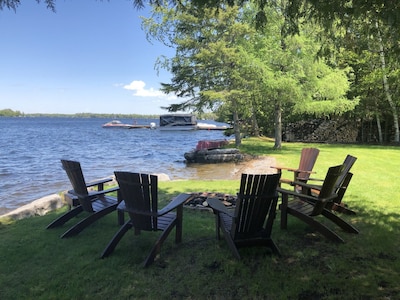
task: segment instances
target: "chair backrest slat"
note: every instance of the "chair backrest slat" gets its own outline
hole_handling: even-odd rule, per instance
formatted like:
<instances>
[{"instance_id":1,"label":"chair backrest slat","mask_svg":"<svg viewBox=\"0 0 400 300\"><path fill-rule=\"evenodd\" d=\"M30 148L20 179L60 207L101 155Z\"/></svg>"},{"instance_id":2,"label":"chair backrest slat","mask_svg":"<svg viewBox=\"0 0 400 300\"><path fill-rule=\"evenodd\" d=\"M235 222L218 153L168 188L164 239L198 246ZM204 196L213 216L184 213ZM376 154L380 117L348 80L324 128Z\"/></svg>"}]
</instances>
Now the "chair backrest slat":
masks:
<instances>
[{"instance_id":1,"label":"chair backrest slat","mask_svg":"<svg viewBox=\"0 0 400 300\"><path fill-rule=\"evenodd\" d=\"M299 165L299 170L305 170L309 171L313 170L316 161L319 154L320 150L316 148L303 148L301 152L301 155ZM310 177L310 173L306 172L300 172L297 176L303 180L307 180Z\"/></svg>"},{"instance_id":2,"label":"chair backrest slat","mask_svg":"<svg viewBox=\"0 0 400 300\"><path fill-rule=\"evenodd\" d=\"M61 160L62 166L66 173L68 177L73 188L74 193L78 198L80 204L85 211L89 212L93 212L93 209L91 201L83 174L80 163L76 161L66 160Z\"/></svg>"},{"instance_id":3,"label":"chair backrest slat","mask_svg":"<svg viewBox=\"0 0 400 300\"><path fill-rule=\"evenodd\" d=\"M274 219L275 215L276 205L278 196L276 190L281 174L281 173L268 175L264 174L260 175L242 174L240 188L236 205L234 222L232 224L231 233L234 237L241 235L245 236L254 234L263 230L266 223L266 217L272 213ZM271 230L272 228L272 218L268 223Z\"/></svg>"},{"instance_id":4,"label":"chair backrest slat","mask_svg":"<svg viewBox=\"0 0 400 300\"><path fill-rule=\"evenodd\" d=\"M351 172L348 172L344 178L343 182L340 184L338 190L337 188L337 193L338 197L333 201L339 203L340 203L343 198L349 184L353 175Z\"/></svg>"},{"instance_id":5,"label":"chair backrest slat","mask_svg":"<svg viewBox=\"0 0 400 300\"><path fill-rule=\"evenodd\" d=\"M345 166L344 164L342 165L335 166L329 168L318 196L319 199L324 199L329 197L336 192L337 183L339 179L345 172ZM320 214L327 204L327 202L325 201L317 201L315 205L314 204L313 212L309 215L316 215Z\"/></svg>"},{"instance_id":6,"label":"chair backrest slat","mask_svg":"<svg viewBox=\"0 0 400 300\"><path fill-rule=\"evenodd\" d=\"M134 227L140 230L147 230L149 231L157 229L157 217L150 215L157 212L158 208L158 195L157 191L158 187L158 180L157 176L153 175L128 172L115 171L115 175L119 185L121 195L129 212L130 217ZM143 214L135 214L134 211L140 212Z\"/></svg>"},{"instance_id":7,"label":"chair backrest slat","mask_svg":"<svg viewBox=\"0 0 400 300\"><path fill-rule=\"evenodd\" d=\"M86 196L89 194L88 193L85 180L83 174L80 163L76 161L65 160L61 160L62 166L64 170L65 170L73 188L74 192L78 195Z\"/></svg>"},{"instance_id":8,"label":"chair backrest slat","mask_svg":"<svg viewBox=\"0 0 400 300\"><path fill-rule=\"evenodd\" d=\"M356 157L349 155L347 155L344 161L344 168L343 172L339 178L338 179L336 186L336 188L340 188L344 182L346 178L347 175L357 159ZM349 179L347 183L350 181Z\"/></svg>"}]
</instances>

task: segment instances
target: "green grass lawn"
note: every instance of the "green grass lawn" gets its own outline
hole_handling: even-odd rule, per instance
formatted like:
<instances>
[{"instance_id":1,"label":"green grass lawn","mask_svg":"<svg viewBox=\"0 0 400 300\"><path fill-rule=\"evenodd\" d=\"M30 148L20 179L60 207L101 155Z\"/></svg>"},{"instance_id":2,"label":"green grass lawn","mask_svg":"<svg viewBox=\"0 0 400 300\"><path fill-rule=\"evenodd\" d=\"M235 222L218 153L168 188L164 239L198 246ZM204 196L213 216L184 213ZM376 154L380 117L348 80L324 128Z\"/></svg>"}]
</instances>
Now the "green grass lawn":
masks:
<instances>
[{"instance_id":1,"label":"green grass lawn","mask_svg":"<svg viewBox=\"0 0 400 300\"><path fill-rule=\"evenodd\" d=\"M46 215L13 222L3 221L0 226L0 299L237 299L398 299L400 292L400 202L397 189L398 185L397 172L400 166L400 147L287 143L281 150L272 150L273 143L265 139L245 139L241 149L253 155L273 155L281 165L297 166L301 148L315 146L321 150L314 169L319 177L323 178L329 166L342 163L348 153L358 158L352 170L354 175L343 201L351 208L357 212L357 216L343 216L361 231L358 235L344 233L337 229L346 242L342 244L336 244L315 233L305 224L289 215L288 230L279 229L279 212L274 226L273 237L282 253L282 257L278 257L263 249L241 249L242 261L234 260L224 240L215 240L214 214L202 211L184 210L184 232L182 245L175 245L173 235L169 237L162 249L160 258L148 268L144 269L141 265L158 234L144 232L140 237L128 232L111 256L103 260L99 258L101 252L118 228L116 213L103 218L75 237L61 240L59 236L67 229L71 221L61 228L46 230L45 226L62 213L64 209ZM212 191L237 193L239 181L233 180L204 181L200 180L159 182L160 198L163 203L178 193L192 191Z\"/></svg>"}]
</instances>

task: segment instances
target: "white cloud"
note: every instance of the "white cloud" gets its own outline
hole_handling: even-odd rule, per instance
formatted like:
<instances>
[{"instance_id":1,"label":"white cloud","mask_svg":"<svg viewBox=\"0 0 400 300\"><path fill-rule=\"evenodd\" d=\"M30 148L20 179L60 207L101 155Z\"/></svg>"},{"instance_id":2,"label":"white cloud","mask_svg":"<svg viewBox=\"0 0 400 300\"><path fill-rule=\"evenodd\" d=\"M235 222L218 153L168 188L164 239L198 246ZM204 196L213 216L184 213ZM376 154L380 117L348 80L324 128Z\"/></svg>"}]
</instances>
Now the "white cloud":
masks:
<instances>
[{"instance_id":1,"label":"white cloud","mask_svg":"<svg viewBox=\"0 0 400 300\"><path fill-rule=\"evenodd\" d=\"M125 89L134 91L134 96L145 97L165 97L168 96L159 90L156 90L152 88L148 89L145 88L145 82L141 81L133 81L129 84L122 87Z\"/></svg>"}]
</instances>

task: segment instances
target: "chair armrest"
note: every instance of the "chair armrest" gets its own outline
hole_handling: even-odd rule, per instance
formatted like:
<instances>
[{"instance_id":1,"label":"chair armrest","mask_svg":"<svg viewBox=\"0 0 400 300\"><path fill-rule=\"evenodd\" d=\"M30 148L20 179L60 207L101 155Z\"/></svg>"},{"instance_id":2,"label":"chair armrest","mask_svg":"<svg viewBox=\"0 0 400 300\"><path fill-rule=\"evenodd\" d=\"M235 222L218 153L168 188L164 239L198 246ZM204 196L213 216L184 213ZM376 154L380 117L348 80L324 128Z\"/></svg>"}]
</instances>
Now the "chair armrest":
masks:
<instances>
[{"instance_id":1,"label":"chair armrest","mask_svg":"<svg viewBox=\"0 0 400 300\"><path fill-rule=\"evenodd\" d=\"M214 213L218 212L223 213L233 218L234 218L234 214L232 214L232 211L228 210L221 200L217 198L211 198L206 200L209 206L213 209Z\"/></svg>"},{"instance_id":2,"label":"chair armrest","mask_svg":"<svg viewBox=\"0 0 400 300\"><path fill-rule=\"evenodd\" d=\"M296 168L293 168L281 166L270 166L270 168L272 168L276 169L280 171L282 170L293 171L293 172L297 170Z\"/></svg>"},{"instance_id":3,"label":"chair armrest","mask_svg":"<svg viewBox=\"0 0 400 300\"><path fill-rule=\"evenodd\" d=\"M90 182L86 184L86 187L98 186L103 184L107 182L109 182L113 180L112 178L105 178L103 179L102 179Z\"/></svg>"},{"instance_id":4,"label":"chair armrest","mask_svg":"<svg viewBox=\"0 0 400 300\"><path fill-rule=\"evenodd\" d=\"M184 193L180 194L176 197L164 207L160 210L159 210L157 215L160 216L161 216L173 210L179 206L184 204L192 195L192 194L191 194Z\"/></svg>"},{"instance_id":5,"label":"chair armrest","mask_svg":"<svg viewBox=\"0 0 400 300\"><path fill-rule=\"evenodd\" d=\"M321 198L310 195L298 193L292 190L288 190L278 187L277 190L279 193L293 196L299 198L312 204L317 202L321 202L324 203L330 201L331 201L337 197L337 194L334 193L328 197L324 198ZM310 186L306 184L305 184L305 186Z\"/></svg>"},{"instance_id":6,"label":"chair armrest","mask_svg":"<svg viewBox=\"0 0 400 300\"><path fill-rule=\"evenodd\" d=\"M95 191L91 191L89 192L89 196L93 197L94 196L104 195L105 194L117 191L119 190L119 189L118 185L117 187L110 188L105 190Z\"/></svg>"},{"instance_id":7,"label":"chair armrest","mask_svg":"<svg viewBox=\"0 0 400 300\"><path fill-rule=\"evenodd\" d=\"M308 180L309 181L314 181L323 182L324 180L325 179L315 178L310 177Z\"/></svg>"},{"instance_id":8,"label":"chair armrest","mask_svg":"<svg viewBox=\"0 0 400 300\"><path fill-rule=\"evenodd\" d=\"M136 214L138 215L142 215L156 217L158 216L158 213L154 213L147 211L137 210L133 209L129 209L127 208L124 200L123 200L118 204L117 209L120 210L130 213Z\"/></svg>"},{"instance_id":9,"label":"chair armrest","mask_svg":"<svg viewBox=\"0 0 400 300\"><path fill-rule=\"evenodd\" d=\"M144 211L140 210L130 209L127 208L125 202L122 200L116 209L125 211L129 213L154 217L159 217L166 214L171 211L184 204L192 195L193 194L189 194L183 193L181 194L180 194L176 197L167 205L162 209L157 212Z\"/></svg>"},{"instance_id":10,"label":"chair armrest","mask_svg":"<svg viewBox=\"0 0 400 300\"><path fill-rule=\"evenodd\" d=\"M309 189L319 189L317 188L322 186L321 185L317 185L311 184L307 182L299 181L294 181L293 180L292 185L296 185Z\"/></svg>"},{"instance_id":11,"label":"chair armrest","mask_svg":"<svg viewBox=\"0 0 400 300\"><path fill-rule=\"evenodd\" d=\"M119 188L118 186L106 190L94 191L90 191L89 190L88 195L84 195L76 193L74 190L68 190L68 193L75 196L79 198L85 198L89 196L91 198L92 198L109 193L114 192L119 190Z\"/></svg>"},{"instance_id":12,"label":"chair armrest","mask_svg":"<svg viewBox=\"0 0 400 300\"><path fill-rule=\"evenodd\" d=\"M122 200L117 207L117 208L120 212L121 210L126 212L138 215L153 217L158 217L161 215L157 212L153 212L141 210L135 209L131 209L127 208L124 200Z\"/></svg>"},{"instance_id":13,"label":"chair armrest","mask_svg":"<svg viewBox=\"0 0 400 300\"><path fill-rule=\"evenodd\" d=\"M293 172L302 173L307 173L311 174L316 173L315 171L311 171L303 170L295 168L286 167L278 166L270 166L270 168L273 168L279 170L284 170Z\"/></svg>"},{"instance_id":14,"label":"chair armrest","mask_svg":"<svg viewBox=\"0 0 400 300\"><path fill-rule=\"evenodd\" d=\"M311 190L312 189L317 190L321 190L322 186L322 185L311 184L308 182L296 181L292 181L291 184L293 186L299 186L307 190Z\"/></svg>"}]
</instances>

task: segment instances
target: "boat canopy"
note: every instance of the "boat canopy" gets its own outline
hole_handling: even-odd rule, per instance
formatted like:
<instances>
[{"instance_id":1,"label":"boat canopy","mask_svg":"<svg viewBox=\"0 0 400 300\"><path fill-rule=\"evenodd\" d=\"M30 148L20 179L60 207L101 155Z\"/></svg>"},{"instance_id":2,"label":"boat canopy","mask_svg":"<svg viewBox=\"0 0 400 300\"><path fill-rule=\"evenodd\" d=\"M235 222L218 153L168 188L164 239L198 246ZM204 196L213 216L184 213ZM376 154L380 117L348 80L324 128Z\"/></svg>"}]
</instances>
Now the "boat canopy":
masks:
<instances>
[{"instance_id":1,"label":"boat canopy","mask_svg":"<svg viewBox=\"0 0 400 300\"><path fill-rule=\"evenodd\" d=\"M178 125L182 126L183 125L196 126L197 124L197 120L195 115L189 114L169 114L165 115L160 115L160 127L165 126L172 125L176 126Z\"/></svg>"}]
</instances>

